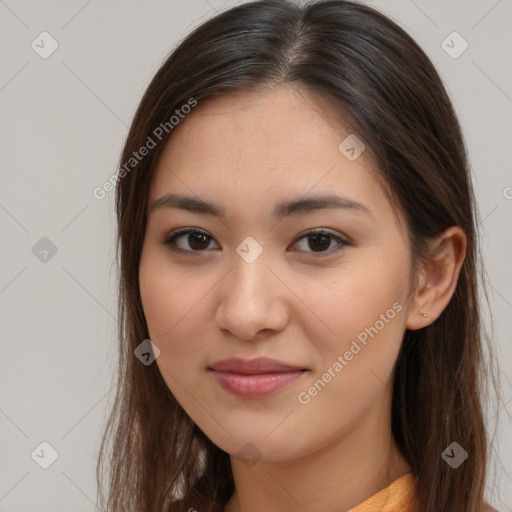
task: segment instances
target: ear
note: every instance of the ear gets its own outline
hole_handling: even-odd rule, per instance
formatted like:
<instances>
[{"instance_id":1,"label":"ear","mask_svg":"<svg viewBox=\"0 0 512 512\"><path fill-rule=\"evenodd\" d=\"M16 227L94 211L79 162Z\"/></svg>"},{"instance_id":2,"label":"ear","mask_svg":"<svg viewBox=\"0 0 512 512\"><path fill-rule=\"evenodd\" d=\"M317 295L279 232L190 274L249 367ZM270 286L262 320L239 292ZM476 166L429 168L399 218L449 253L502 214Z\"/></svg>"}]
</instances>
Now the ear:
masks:
<instances>
[{"instance_id":1,"label":"ear","mask_svg":"<svg viewBox=\"0 0 512 512\"><path fill-rule=\"evenodd\" d=\"M455 290L460 272L466 253L467 238L463 230L457 226L452 226L431 242L431 249L432 259L424 265L419 279L419 283L409 307L406 326L410 330L416 330L427 326L435 321L439 317L450 301Z\"/></svg>"}]
</instances>

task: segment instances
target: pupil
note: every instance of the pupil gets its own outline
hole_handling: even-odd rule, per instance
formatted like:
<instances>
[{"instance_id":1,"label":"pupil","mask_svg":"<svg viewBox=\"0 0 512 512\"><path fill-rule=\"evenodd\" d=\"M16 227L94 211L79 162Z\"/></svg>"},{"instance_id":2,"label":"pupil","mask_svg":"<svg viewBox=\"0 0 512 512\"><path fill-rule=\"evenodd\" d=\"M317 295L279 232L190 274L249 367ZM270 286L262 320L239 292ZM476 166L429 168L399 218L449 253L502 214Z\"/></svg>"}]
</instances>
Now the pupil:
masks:
<instances>
[{"instance_id":1,"label":"pupil","mask_svg":"<svg viewBox=\"0 0 512 512\"><path fill-rule=\"evenodd\" d=\"M330 237L327 235L312 235L310 238L310 242L312 238L315 242L313 243L317 243L319 239L322 239L324 243L323 244L320 242L321 248L325 249L328 248L330 243L329 240ZM309 244L310 248L314 250L314 247L312 247L311 243Z\"/></svg>"},{"instance_id":2,"label":"pupil","mask_svg":"<svg viewBox=\"0 0 512 512\"><path fill-rule=\"evenodd\" d=\"M189 235L189 240L190 246L194 249L200 250L205 249L208 245L207 240L207 236L201 233L193 233ZM195 243L199 241L198 245Z\"/></svg>"}]
</instances>

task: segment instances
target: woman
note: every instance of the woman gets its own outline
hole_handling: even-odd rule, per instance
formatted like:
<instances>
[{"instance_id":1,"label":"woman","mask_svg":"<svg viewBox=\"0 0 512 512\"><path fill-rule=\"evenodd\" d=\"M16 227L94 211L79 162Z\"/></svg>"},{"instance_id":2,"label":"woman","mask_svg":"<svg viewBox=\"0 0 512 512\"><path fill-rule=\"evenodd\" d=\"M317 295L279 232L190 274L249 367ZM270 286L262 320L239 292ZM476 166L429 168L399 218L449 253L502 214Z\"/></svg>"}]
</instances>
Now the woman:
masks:
<instances>
[{"instance_id":1,"label":"woman","mask_svg":"<svg viewBox=\"0 0 512 512\"><path fill-rule=\"evenodd\" d=\"M118 244L120 259L120 373L116 401L103 439L100 462L110 454L108 510L168 511L454 511L475 512L485 510L486 438L480 397L482 348L477 285L476 215L469 167L459 123L436 70L419 46L393 22L368 6L337 0L298 6L286 1L262 1L237 6L200 25L172 52L149 85L133 121L123 151L117 185Z\"/></svg>"}]
</instances>

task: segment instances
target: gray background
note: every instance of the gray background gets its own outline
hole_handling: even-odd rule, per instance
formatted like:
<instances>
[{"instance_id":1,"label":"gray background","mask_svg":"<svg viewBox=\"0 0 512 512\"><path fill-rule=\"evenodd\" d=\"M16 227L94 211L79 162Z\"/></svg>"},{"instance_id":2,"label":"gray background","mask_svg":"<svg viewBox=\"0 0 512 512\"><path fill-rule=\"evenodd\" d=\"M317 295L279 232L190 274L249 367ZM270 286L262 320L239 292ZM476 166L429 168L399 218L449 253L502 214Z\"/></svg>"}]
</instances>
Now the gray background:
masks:
<instances>
[{"instance_id":1,"label":"gray background","mask_svg":"<svg viewBox=\"0 0 512 512\"><path fill-rule=\"evenodd\" d=\"M115 390L111 372L116 360L115 273L113 191L103 200L94 199L92 191L114 173L127 128L142 93L165 56L182 36L213 13L238 3L208 0L126 1L28 1L0 0L0 147L1 169L0 206L1 261L0 270L0 323L2 347L0 362L0 423L1 435L0 512L93 511L96 496L95 465L101 427ZM502 397L499 414L488 416L488 425L499 424L496 449L500 465L494 470L495 486L490 481L489 498L500 511L512 511L511 376L512 285L511 272L512 207L511 142L512 73L511 0L436 1L416 0L377 1L367 2L392 17L416 39L439 68L463 125L473 170L484 235L482 243L490 284L495 342L503 372ZM454 60L440 45L455 30L470 44L467 50ZM45 60L30 45L44 31L48 31L60 46ZM38 446L45 440L59 455L49 469L42 469L31 456L41 463L49 462L50 450ZM48 241L38 242L46 236L57 249L56 255L37 253ZM461 50L460 41L454 40L454 51Z\"/></svg>"}]
</instances>

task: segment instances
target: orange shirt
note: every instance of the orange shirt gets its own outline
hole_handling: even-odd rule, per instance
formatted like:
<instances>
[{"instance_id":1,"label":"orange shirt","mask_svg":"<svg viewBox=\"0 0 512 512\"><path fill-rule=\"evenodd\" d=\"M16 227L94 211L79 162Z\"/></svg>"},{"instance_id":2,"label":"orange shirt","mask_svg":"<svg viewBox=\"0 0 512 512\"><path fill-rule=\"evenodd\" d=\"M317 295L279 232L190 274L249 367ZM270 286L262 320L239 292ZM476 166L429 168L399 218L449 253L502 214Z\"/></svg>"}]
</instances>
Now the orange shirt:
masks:
<instances>
[{"instance_id":1,"label":"orange shirt","mask_svg":"<svg viewBox=\"0 0 512 512\"><path fill-rule=\"evenodd\" d=\"M415 479L411 472L394 481L387 487L347 512L413 512L413 500L415 483Z\"/></svg>"}]
</instances>

